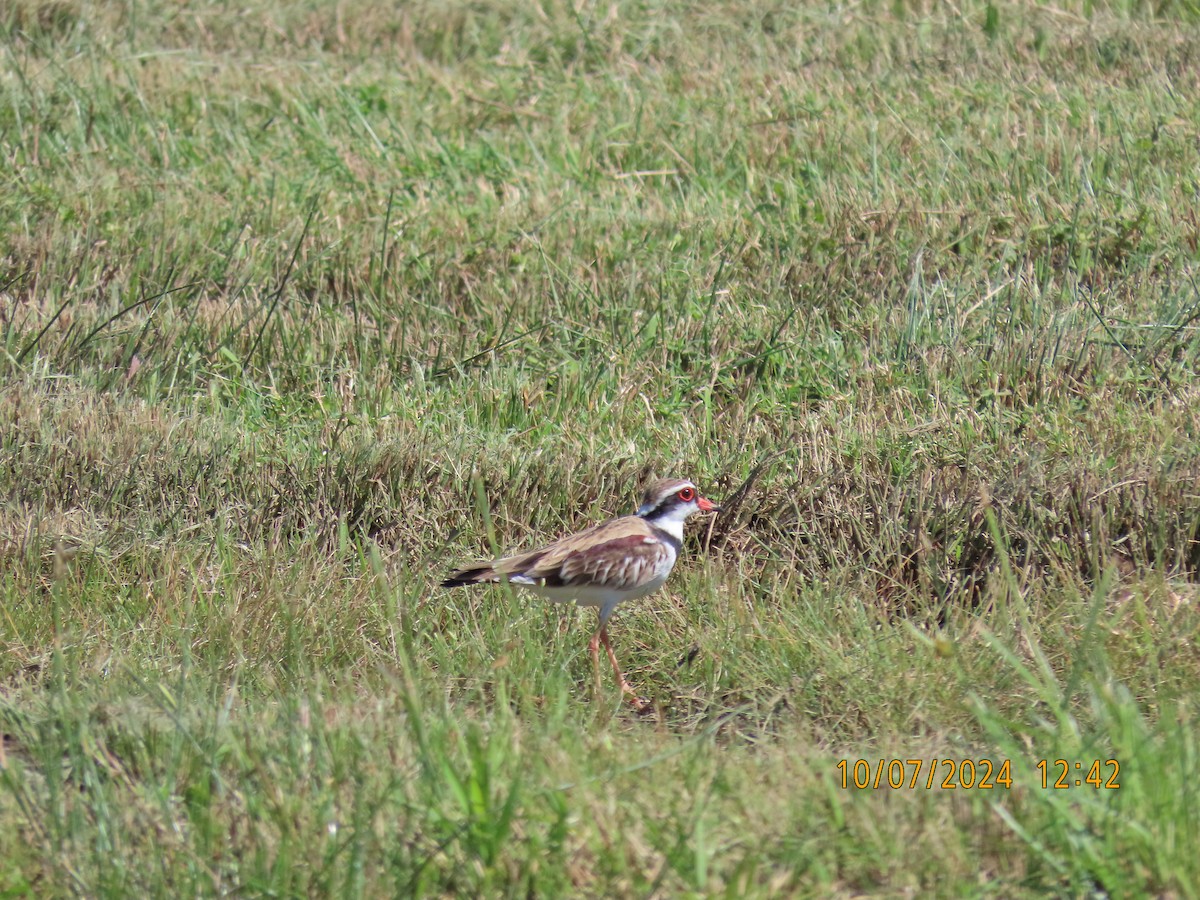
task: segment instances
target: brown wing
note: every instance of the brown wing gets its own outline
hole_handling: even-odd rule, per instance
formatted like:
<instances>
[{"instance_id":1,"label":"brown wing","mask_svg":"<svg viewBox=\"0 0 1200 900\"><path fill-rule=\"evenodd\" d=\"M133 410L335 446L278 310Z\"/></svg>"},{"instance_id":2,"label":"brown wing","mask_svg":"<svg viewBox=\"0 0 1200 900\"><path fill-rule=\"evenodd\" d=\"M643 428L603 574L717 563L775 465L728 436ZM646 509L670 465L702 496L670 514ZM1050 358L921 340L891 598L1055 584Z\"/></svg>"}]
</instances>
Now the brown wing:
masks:
<instances>
[{"instance_id":1,"label":"brown wing","mask_svg":"<svg viewBox=\"0 0 1200 900\"><path fill-rule=\"evenodd\" d=\"M643 520L634 516L627 516L599 524L541 549L498 561L494 570L510 575L521 575L550 586L570 586L582 583L598 583L618 589L628 589L652 579L654 575L669 559L669 550L651 531Z\"/></svg>"},{"instance_id":2,"label":"brown wing","mask_svg":"<svg viewBox=\"0 0 1200 900\"><path fill-rule=\"evenodd\" d=\"M564 584L595 583L618 590L630 590L651 581L670 560L668 547L660 541L642 537L619 538L594 547L585 553L576 553L565 560L560 570L560 576Z\"/></svg>"}]
</instances>

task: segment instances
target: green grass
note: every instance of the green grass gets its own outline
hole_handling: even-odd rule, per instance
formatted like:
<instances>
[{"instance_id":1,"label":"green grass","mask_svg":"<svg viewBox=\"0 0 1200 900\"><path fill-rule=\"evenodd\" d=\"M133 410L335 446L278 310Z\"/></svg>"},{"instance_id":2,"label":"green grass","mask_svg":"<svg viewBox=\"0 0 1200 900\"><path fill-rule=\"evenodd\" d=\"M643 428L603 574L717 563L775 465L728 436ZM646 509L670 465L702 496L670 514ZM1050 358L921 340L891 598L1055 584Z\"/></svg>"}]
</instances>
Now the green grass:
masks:
<instances>
[{"instance_id":1,"label":"green grass","mask_svg":"<svg viewBox=\"0 0 1200 900\"><path fill-rule=\"evenodd\" d=\"M0 5L0 895L533 896L1197 896L1200 505L1200 219L1200 9L1190 2L1029 4L507 3L179 4L17 0ZM655 710L645 717L626 709L607 671L597 694L586 648L594 618L499 589L445 592L435 586L455 564L628 511L651 473L688 475L730 512L689 534L685 557L663 592L620 611L611 630L619 657ZM1010 761L1011 789L925 788L933 760ZM1053 760L1119 762L1119 788L1042 789L1038 760ZM841 786L857 761L925 760L916 788Z\"/></svg>"}]
</instances>

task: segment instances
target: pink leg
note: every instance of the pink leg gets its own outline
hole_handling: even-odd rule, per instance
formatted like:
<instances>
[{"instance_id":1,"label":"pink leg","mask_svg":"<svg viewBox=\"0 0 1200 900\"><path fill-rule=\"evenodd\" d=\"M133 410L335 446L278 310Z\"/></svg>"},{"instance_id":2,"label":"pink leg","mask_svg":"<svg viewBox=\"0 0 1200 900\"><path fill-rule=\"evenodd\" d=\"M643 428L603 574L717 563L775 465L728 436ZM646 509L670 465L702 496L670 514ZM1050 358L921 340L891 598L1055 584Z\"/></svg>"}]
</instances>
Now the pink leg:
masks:
<instances>
[{"instance_id":1,"label":"pink leg","mask_svg":"<svg viewBox=\"0 0 1200 900\"><path fill-rule=\"evenodd\" d=\"M624 693L628 695L631 703L640 711L648 709L650 705L649 701L640 697L634 689L628 682L621 671L612 648L605 624L601 626L599 630L592 640L593 656L598 667L598 650L596 646L597 640L603 644L611 663L619 685Z\"/></svg>"},{"instance_id":2,"label":"pink leg","mask_svg":"<svg viewBox=\"0 0 1200 900\"><path fill-rule=\"evenodd\" d=\"M599 655L600 633L598 632L592 636L589 645L589 651L593 661L593 670L596 692L599 693L601 685L599 662Z\"/></svg>"}]
</instances>

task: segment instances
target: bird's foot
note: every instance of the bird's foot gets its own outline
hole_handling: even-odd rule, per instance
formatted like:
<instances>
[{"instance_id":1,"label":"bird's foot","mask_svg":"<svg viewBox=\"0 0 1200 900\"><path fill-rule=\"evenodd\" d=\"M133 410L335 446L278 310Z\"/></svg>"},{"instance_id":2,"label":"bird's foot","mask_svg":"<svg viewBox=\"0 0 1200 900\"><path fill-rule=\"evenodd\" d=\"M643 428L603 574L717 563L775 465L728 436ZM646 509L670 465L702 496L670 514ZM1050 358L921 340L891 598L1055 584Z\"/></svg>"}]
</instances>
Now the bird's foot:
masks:
<instances>
[{"instance_id":1,"label":"bird's foot","mask_svg":"<svg viewBox=\"0 0 1200 900\"><path fill-rule=\"evenodd\" d=\"M626 682L622 682L621 687L626 695L629 702L639 714L646 714L653 711L653 700L639 696L632 686Z\"/></svg>"}]
</instances>

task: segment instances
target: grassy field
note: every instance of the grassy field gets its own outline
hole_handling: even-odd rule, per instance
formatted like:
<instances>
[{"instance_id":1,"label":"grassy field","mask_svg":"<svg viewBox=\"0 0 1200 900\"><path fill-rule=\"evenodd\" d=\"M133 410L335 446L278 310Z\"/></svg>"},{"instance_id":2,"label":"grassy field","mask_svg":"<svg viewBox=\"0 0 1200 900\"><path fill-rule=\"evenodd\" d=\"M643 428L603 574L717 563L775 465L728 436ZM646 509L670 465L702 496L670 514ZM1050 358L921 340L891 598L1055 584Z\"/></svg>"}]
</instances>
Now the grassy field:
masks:
<instances>
[{"instance_id":1,"label":"grassy field","mask_svg":"<svg viewBox=\"0 0 1200 900\"><path fill-rule=\"evenodd\" d=\"M613 2L203 3L0 0L0 896L997 896L1200 897L1200 591L1200 9L1192 2L956 3ZM606 667L597 694L586 648L595 616L495 589L447 592L436 585L457 563L532 544L632 508L651 474L690 476L728 511L694 528L666 590L618 612L611 631L621 663L655 709L642 717L624 705Z\"/></svg>"}]
</instances>

